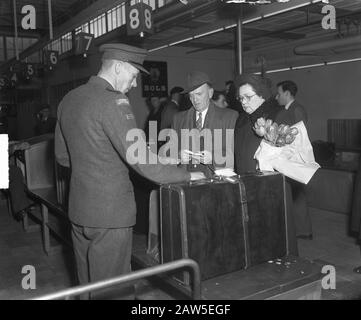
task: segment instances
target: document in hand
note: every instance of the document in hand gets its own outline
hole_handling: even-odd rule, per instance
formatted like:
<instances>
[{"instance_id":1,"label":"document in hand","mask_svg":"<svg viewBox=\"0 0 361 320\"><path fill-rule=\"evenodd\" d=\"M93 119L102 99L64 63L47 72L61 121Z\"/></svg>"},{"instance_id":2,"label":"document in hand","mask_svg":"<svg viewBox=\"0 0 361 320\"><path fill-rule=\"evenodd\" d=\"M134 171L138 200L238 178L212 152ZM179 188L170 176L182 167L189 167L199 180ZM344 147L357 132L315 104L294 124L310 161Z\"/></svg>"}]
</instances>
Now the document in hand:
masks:
<instances>
[{"instance_id":1,"label":"document in hand","mask_svg":"<svg viewBox=\"0 0 361 320\"><path fill-rule=\"evenodd\" d=\"M254 158L258 160L259 168L262 171L277 171L288 177L304 184L307 184L320 166L315 161L313 149L308 136L306 128L302 120L291 127L297 127L299 132L294 140L291 144L280 147L272 146L263 140L255 153Z\"/></svg>"}]
</instances>

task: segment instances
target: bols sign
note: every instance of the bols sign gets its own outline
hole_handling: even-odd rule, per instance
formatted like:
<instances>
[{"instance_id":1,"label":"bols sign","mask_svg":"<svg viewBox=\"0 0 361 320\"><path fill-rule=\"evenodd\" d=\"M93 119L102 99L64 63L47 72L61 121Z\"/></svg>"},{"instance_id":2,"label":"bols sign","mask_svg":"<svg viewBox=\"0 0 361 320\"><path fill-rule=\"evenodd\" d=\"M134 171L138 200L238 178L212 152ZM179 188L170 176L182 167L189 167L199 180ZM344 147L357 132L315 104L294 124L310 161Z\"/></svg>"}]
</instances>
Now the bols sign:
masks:
<instances>
[{"instance_id":1,"label":"bols sign","mask_svg":"<svg viewBox=\"0 0 361 320\"><path fill-rule=\"evenodd\" d=\"M152 96L166 97L168 93L167 70L167 62L151 61L144 61L144 65L145 69L149 71L149 75L143 73L142 75L143 97L154 97Z\"/></svg>"}]
</instances>

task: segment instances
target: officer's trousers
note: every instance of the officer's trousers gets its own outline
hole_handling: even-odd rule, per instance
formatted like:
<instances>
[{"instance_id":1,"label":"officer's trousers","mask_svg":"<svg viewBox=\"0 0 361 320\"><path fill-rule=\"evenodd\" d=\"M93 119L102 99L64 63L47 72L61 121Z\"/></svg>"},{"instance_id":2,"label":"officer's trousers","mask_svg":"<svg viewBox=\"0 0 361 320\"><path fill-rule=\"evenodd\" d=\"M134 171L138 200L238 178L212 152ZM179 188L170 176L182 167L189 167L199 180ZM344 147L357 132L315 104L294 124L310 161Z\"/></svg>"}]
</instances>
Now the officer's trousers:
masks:
<instances>
[{"instance_id":1,"label":"officer's trousers","mask_svg":"<svg viewBox=\"0 0 361 320\"><path fill-rule=\"evenodd\" d=\"M100 280L107 279L131 272L132 233L133 227L123 228L106 229L100 228L91 228L72 224L72 238L77 269L78 279L81 285L95 282ZM134 298L134 287L129 285L125 287L123 286L112 287L99 291L95 291L89 295L85 294L80 297L82 299L130 299Z\"/></svg>"}]
</instances>

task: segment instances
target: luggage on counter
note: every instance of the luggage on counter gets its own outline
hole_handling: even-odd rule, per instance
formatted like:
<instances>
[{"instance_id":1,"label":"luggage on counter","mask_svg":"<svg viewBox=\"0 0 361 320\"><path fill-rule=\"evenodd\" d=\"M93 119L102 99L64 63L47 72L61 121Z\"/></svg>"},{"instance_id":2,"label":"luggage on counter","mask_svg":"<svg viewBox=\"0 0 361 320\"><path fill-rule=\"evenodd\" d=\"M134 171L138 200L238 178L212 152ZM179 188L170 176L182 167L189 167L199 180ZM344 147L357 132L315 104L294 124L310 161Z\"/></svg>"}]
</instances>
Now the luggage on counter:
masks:
<instances>
[{"instance_id":1,"label":"luggage on counter","mask_svg":"<svg viewBox=\"0 0 361 320\"><path fill-rule=\"evenodd\" d=\"M184 258L192 258L199 264L202 280L249 267L272 259L285 256L288 252L287 225L285 191L285 177L278 173L258 173L240 176L234 183L217 180L212 180L162 185L160 190L161 216L161 259L162 263ZM190 284L186 272L175 277L183 283Z\"/></svg>"}]
</instances>

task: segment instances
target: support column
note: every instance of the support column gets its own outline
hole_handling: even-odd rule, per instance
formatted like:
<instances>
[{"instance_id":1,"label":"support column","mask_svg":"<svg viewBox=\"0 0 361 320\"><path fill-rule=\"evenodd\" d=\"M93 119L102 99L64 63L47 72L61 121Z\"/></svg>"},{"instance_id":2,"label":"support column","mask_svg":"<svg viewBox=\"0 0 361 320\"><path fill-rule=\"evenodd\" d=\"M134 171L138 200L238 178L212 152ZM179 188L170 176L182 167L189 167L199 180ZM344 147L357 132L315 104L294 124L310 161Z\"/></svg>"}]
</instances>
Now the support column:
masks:
<instances>
[{"instance_id":1,"label":"support column","mask_svg":"<svg viewBox=\"0 0 361 320\"><path fill-rule=\"evenodd\" d=\"M237 69L237 75L242 74L243 70L243 24L242 26L243 15L242 4L240 5L240 9L239 16L237 22L236 35L236 39L237 47L236 45Z\"/></svg>"},{"instance_id":2,"label":"support column","mask_svg":"<svg viewBox=\"0 0 361 320\"><path fill-rule=\"evenodd\" d=\"M49 24L49 37L51 41L53 38L53 30L52 13L52 5L51 0L48 0L48 8Z\"/></svg>"},{"instance_id":3,"label":"support column","mask_svg":"<svg viewBox=\"0 0 361 320\"><path fill-rule=\"evenodd\" d=\"M16 0L13 0L13 5L14 23L14 42L15 52L16 60L19 60L19 56L18 41L17 17L17 9Z\"/></svg>"}]
</instances>

